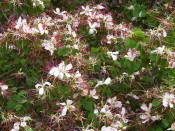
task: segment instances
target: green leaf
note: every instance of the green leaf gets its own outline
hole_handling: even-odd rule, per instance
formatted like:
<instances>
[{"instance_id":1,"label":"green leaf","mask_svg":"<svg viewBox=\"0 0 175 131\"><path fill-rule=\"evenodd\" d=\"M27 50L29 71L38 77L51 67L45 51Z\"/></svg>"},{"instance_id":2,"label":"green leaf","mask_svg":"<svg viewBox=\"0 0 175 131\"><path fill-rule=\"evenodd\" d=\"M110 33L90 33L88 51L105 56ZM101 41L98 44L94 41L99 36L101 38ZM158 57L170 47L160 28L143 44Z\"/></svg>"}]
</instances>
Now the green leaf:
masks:
<instances>
[{"instance_id":1,"label":"green leaf","mask_svg":"<svg viewBox=\"0 0 175 131\"><path fill-rule=\"evenodd\" d=\"M85 109L90 111L91 109L92 111L93 105L94 103L91 101L85 101L84 106Z\"/></svg>"},{"instance_id":2,"label":"green leaf","mask_svg":"<svg viewBox=\"0 0 175 131\"><path fill-rule=\"evenodd\" d=\"M138 46L138 43L132 39L131 38L127 38L125 42L125 45L130 48L134 48Z\"/></svg>"},{"instance_id":3,"label":"green leaf","mask_svg":"<svg viewBox=\"0 0 175 131\"><path fill-rule=\"evenodd\" d=\"M92 47L91 50L92 53L98 53L100 50L100 48L98 48Z\"/></svg>"},{"instance_id":4,"label":"green leaf","mask_svg":"<svg viewBox=\"0 0 175 131\"><path fill-rule=\"evenodd\" d=\"M155 98L152 102L153 107L158 107L160 104L159 99L157 99Z\"/></svg>"},{"instance_id":5,"label":"green leaf","mask_svg":"<svg viewBox=\"0 0 175 131\"><path fill-rule=\"evenodd\" d=\"M141 38L144 37L144 34L142 30L138 28L134 30L134 36Z\"/></svg>"},{"instance_id":6,"label":"green leaf","mask_svg":"<svg viewBox=\"0 0 175 131\"><path fill-rule=\"evenodd\" d=\"M165 119L163 119L162 122L165 127L169 127L169 122Z\"/></svg>"}]
</instances>

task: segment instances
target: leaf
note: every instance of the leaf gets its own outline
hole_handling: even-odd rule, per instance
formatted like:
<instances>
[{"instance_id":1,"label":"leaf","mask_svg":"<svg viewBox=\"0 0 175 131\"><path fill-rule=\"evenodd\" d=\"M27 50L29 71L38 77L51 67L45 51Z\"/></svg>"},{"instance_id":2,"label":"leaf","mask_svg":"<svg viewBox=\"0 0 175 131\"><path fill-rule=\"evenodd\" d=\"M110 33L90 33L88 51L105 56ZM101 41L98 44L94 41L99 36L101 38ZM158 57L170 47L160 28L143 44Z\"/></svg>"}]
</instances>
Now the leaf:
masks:
<instances>
[{"instance_id":1,"label":"leaf","mask_svg":"<svg viewBox=\"0 0 175 131\"><path fill-rule=\"evenodd\" d=\"M142 30L138 28L134 30L134 36L141 38L145 37L144 36L144 34Z\"/></svg>"},{"instance_id":2,"label":"leaf","mask_svg":"<svg viewBox=\"0 0 175 131\"><path fill-rule=\"evenodd\" d=\"M92 111L93 105L94 103L91 101L85 101L84 106L85 109L90 111L91 109Z\"/></svg>"},{"instance_id":3,"label":"leaf","mask_svg":"<svg viewBox=\"0 0 175 131\"><path fill-rule=\"evenodd\" d=\"M91 50L92 53L98 53L100 50L100 48L98 48L92 47Z\"/></svg>"},{"instance_id":4,"label":"leaf","mask_svg":"<svg viewBox=\"0 0 175 131\"><path fill-rule=\"evenodd\" d=\"M158 107L160 104L159 99L157 99L155 98L152 102L153 107Z\"/></svg>"},{"instance_id":5,"label":"leaf","mask_svg":"<svg viewBox=\"0 0 175 131\"><path fill-rule=\"evenodd\" d=\"M125 45L130 48L134 48L138 46L138 43L132 39L131 38L127 38L125 42Z\"/></svg>"},{"instance_id":6,"label":"leaf","mask_svg":"<svg viewBox=\"0 0 175 131\"><path fill-rule=\"evenodd\" d=\"M165 119L163 119L162 122L165 127L169 127L169 122Z\"/></svg>"}]
</instances>

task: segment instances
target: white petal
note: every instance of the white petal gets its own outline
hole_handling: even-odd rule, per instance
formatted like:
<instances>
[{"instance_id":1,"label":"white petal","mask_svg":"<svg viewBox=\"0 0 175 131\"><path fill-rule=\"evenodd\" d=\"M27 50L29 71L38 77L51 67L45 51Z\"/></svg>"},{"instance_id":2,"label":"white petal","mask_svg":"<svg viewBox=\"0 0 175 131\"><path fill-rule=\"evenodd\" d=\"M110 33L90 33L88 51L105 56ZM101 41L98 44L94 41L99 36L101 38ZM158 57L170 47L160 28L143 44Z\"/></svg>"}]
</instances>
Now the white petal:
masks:
<instances>
[{"instance_id":1,"label":"white petal","mask_svg":"<svg viewBox=\"0 0 175 131\"><path fill-rule=\"evenodd\" d=\"M165 98L164 100L163 98L163 105L164 107L168 107L168 103Z\"/></svg>"},{"instance_id":2,"label":"white petal","mask_svg":"<svg viewBox=\"0 0 175 131\"><path fill-rule=\"evenodd\" d=\"M6 85L2 85L1 88L3 90L7 90L8 88L8 86Z\"/></svg>"},{"instance_id":3,"label":"white petal","mask_svg":"<svg viewBox=\"0 0 175 131\"><path fill-rule=\"evenodd\" d=\"M64 76L65 75L61 72L60 72L58 77L62 80Z\"/></svg>"},{"instance_id":4,"label":"white petal","mask_svg":"<svg viewBox=\"0 0 175 131\"><path fill-rule=\"evenodd\" d=\"M74 102L71 100L67 99L66 101L67 105L70 105Z\"/></svg>"},{"instance_id":5,"label":"white petal","mask_svg":"<svg viewBox=\"0 0 175 131\"><path fill-rule=\"evenodd\" d=\"M48 82L43 83L48 86L51 86L51 84L52 83Z\"/></svg>"},{"instance_id":6,"label":"white petal","mask_svg":"<svg viewBox=\"0 0 175 131\"><path fill-rule=\"evenodd\" d=\"M65 73L66 77L68 77L68 78L72 76L68 73Z\"/></svg>"},{"instance_id":7,"label":"white petal","mask_svg":"<svg viewBox=\"0 0 175 131\"><path fill-rule=\"evenodd\" d=\"M20 127L26 127L27 125L28 124L24 121L23 122L22 121L20 125L22 126Z\"/></svg>"},{"instance_id":8,"label":"white petal","mask_svg":"<svg viewBox=\"0 0 175 131\"><path fill-rule=\"evenodd\" d=\"M61 116L65 116L67 112L67 107L64 107L62 111Z\"/></svg>"},{"instance_id":9,"label":"white petal","mask_svg":"<svg viewBox=\"0 0 175 131\"><path fill-rule=\"evenodd\" d=\"M105 81L105 82L103 83L107 85L111 83L111 78L108 77Z\"/></svg>"},{"instance_id":10,"label":"white petal","mask_svg":"<svg viewBox=\"0 0 175 131\"><path fill-rule=\"evenodd\" d=\"M44 93L44 88L40 88L39 91L39 95L43 95Z\"/></svg>"},{"instance_id":11,"label":"white petal","mask_svg":"<svg viewBox=\"0 0 175 131\"><path fill-rule=\"evenodd\" d=\"M65 106L67 104L65 103L58 103L61 105Z\"/></svg>"}]
</instances>

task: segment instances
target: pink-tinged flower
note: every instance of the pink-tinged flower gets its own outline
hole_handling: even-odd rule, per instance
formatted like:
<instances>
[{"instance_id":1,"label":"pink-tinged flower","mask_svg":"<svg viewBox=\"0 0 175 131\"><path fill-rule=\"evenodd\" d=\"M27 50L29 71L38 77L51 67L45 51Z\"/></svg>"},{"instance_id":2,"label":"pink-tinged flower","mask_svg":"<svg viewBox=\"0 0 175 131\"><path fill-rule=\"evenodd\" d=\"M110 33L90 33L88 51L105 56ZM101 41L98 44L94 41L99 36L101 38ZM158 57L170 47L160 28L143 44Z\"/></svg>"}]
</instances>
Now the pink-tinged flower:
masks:
<instances>
[{"instance_id":1,"label":"pink-tinged flower","mask_svg":"<svg viewBox=\"0 0 175 131\"><path fill-rule=\"evenodd\" d=\"M38 26L39 31L41 35L46 34L48 34L48 30L46 29L46 25L41 23L39 23Z\"/></svg>"},{"instance_id":2,"label":"pink-tinged flower","mask_svg":"<svg viewBox=\"0 0 175 131\"><path fill-rule=\"evenodd\" d=\"M109 126L108 127L104 126L101 128L101 131L117 131L117 129L113 127Z\"/></svg>"},{"instance_id":3,"label":"pink-tinged flower","mask_svg":"<svg viewBox=\"0 0 175 131\"><path fill-rule=\"evenodd\" d=\"M104 105L100 112L101 113L105 116L111 119L113 118L113 116L110 109L108 108L111 108L107 105Z\"/></svg>"},{"instance_id":4,"label":"pink-tinged flower","mask_svg":"<svg viewBox=\"0 0 175 131\"><path fill-rule=\"evenodd\" d=\"M74 38L77 37L77 36L76 32L72 30L71 25L67 24L66 26L68 29L68 34L72 35Z\"/></svg>"},{"instance_id":5,"label":"pink-tinged flower","mask_svg":"<svg viewBox=\"0 0 175 131\"><path fill-rule=\"evenodd\" d=\"M144 111L146 111L139 117L143 120L142 123L146 123L147 121L151 120L152 116L150 115L152 106L152 102L151 104L150 102L148 107L145 103L143 103L140 108Z\"/></svg>"},{"instance_id":6,"label":"pink-tinged flower","mask_svg":"<svg viewBox=\"0 0 175 131\"><path fill-rule=\"evenodd\" d=\"M166 107L170 106L168 107L172 108L174 107L175 100L175 96L172 94L170 94L166 92L163 97L163 101L161 102L163 102L163 106Z\"/></svg>"},{"instance_id":7,"label":"pink-tinged flower","mask_svg":"<svg viewBox=\"0 0 175 131\"><path fill-rule=\"evenodd\" d=\"M88 23L90 28L89 33L90 34L98 33L97 32L97 30L95 28L97 27L97 23L96 22L92 24L90 21Z\"/></svg>"},{"instance_id":8,"label":"pink-tinged flower","mask_svg":"<svg viewBox=\"0 0 175 131\"><path fill-rule=\"evenodd\" d=\"M148 107L144 102L141 107L142 110L149 114L150 114L152 106L152 102L151 104L150 102Z\"/></svg>"},{"instance_id":9,"label":"pink-tinged flower","mask_svg":"<svg viewBox=\"0 0 175 131\"><path fill-rule=\"evenodd\" d=\"M112 40L115 40L115 37L112 35L107 35L106 37L108 45L109 44L113 43L112 42Z\"/></svg>"},{"instance_id":10,"label":"pink-tinged flower","mask_svg":"<svg viewBox=\"0 0 175 131\"><path fill-rule=\"evenodd\" d=\"M88 16L90 16L92 11L94 10L92 9L90 9L88 4L86 7L82 6L82 9L85 11L80 12L81 15L84 14Z\"/></svg>"},{"instance_id":11,"label":"pink-tinged flower","mask_svg":"<svg viewBox=\"0 0 175 131\"><path fill-rule=\"evenodd\" d=\"M50 69L49 74L49 75L53 76L52 75L55 77L57 77L62 80L64 78L64 74L67 78L71 77L71 74L69 74L69 70L73 69L72 68L72 64L65 65L64 61L60 63L59 66L53 67Z\"/></svg>"},{"instance_id":12,"label":"pink-tinged flower","mask_svg":"<svg viewBox=\"0 0 175 131\"><path fill-rule=\"evenodd\" d=\"M22 28L24 25L27 25L27 23L26 19L22 19L20 16L18 20L16 23L15 28L18 29Z\"/></svg>"},{"instance_id":13,"label":"pink-tinged flower","mask_svg":"<svg viewBox=\"0 0 175 131\"><path fill-rule=\"evenodd\" d=\"M140 55L140 51L138 51L134 49L129 49L127 53L128 54L124 56L129 60L132 61L136 58L134 57L136 57Z\"/></svg>"},{"instance_id":14,"label":"pink-tinged flower","mask_svg":"<svg viewBox=\"0 0 175 131\"><path fill-rule=\"evenodd\" d=\"M162 119L162 116L157 114L157 115L151 117L152 122L153 121L160 120Z\"/></svg>"},{"instance_id":15,"label":"pink-tinged flower","mask_svg":"<svg viewBox=\"0 0 175 131\"><path fill-rule=\"evenodd\" d=\"M66 115L68 110L71 111L75 111L75 106L71 105L73 104L73 101L72 100L68 100L67 98L66 103L61 103L59 104L65 107L62 109L62 111L61 116L65 116Z\"/></svg>"},{"instance_id":16,"label":"pink-tinged flower","mask_svg":"<svg viewBox=\"0 0 175 131\"><path fill-rule=\"evenodd\" d=\"M46 51L47 50L51 52L50 53L52 56L55 50L56 50L54 42L53 42L50 40L44 40L44 43L43 41L42 45Z\"/></svg>"},{"instance_id":17,"label":"pink-tinged flower","mask_svg":"<svg viewBox=\"0 0 175 131\"><path fill-rule=\"evenodd\" d=\"M108 77L104 82L102 81L98 81L97 85L95 87L102 85L109 85L111 82L111 78Z\"/></svg>"},{"instance_id":18,"label":"pink-tinged flower","mask_svg":"<svg viewBox=\"0 0 175 131\"><path fill-rule=\"evenodd\" d=\"M151 115L149 114L144 114L139 117L143 120L142 123L146 123L147 122L151 119Z\"/></svg>"},{"instance_id":19,"label":"pink-tinged flower","mask_svg":"<svg viewBox=\"0 0 175 131\"><path fill-rule=\"evenodd\" d=\"M7 95L7 91L6 90L8 89L8 85L5 85L5 82L0 82L1 93L4 97L5 96Z\"/></svg>"},{"instance_id":20,"label":"pink-tinged flower","mask_svg":"<svg viewBox=\"0 0 175 131\"><path fill-rule=\"evenodd\" d=\"M159 47L155 50L151 51L151 54L156 54L163 55L165 52L165 46L164 45L161 47Z\"/></svg>"},{"instance_id":21,"label":"pink-tinged flower","mask_svg":"<svg viewBox=\"0 0 175 131\"><path fill-rule=\"evenodd\" d=\"M114 52L109 52L111 51L107 52L108 56L111 56L113 60L117 60L119 52L118 51Z\"/></svg>"},{"instance_id":22,"label":"pink-tinged flower","mask_svg":"<svg viewBox=\"0 0 175 131\"><path fill-rule=\"evenodd\" d=\"M121 108L122 106L122 102L121 101L117 101L117 97L112 97L114 98L108 98L106 102L106 104L109 104L111 108Z\"/></svg>"},{"instance_id":23,"label":"pink-tinged flower","mask_svg":"<svg viewBox=\"0 0 175 131\"><path fill-rule=\"evenodd\" d=\"M94 98L94 99L98 99L98 97L97 93L95 89L91 90L90 91L89 97L90 96Z\"/></svg>"},{"instance_id":24,"label":"pink-tinged flower","mask_svg":"<svg viewBox=\"0 0 175 131\"><path fill-rule=\"evenodd\" d=\"M115 117L117 117L123 121L124 123L128 123L128 119L126 117L126 111L125 107L122 107L121 110L120 114L116 114Z\"/></svg>"}]
</instances>

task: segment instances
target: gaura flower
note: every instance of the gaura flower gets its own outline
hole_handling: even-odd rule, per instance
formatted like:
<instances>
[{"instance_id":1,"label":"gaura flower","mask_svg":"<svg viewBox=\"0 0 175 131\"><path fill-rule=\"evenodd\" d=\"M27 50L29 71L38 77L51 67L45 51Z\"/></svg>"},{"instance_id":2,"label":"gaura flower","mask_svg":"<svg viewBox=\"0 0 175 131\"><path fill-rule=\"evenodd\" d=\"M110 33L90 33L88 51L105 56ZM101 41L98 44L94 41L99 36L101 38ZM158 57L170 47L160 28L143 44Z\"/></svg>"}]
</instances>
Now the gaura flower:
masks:
<instances>
[{"instance_id":1,"label":"gaura flower","mask_svg":"<svg viewBox=\"0 0 175 131\"><path fill-rule=\"evenodd\" d=\"M90 9L88 4L86 7L82 6L82 9L85 11L80 12L81 15L84 14L88 16L90 16L92 11L94 10L92 9Z\"/></svg>"},{"instance_id":2,"label":"gaura flower","mask_svg":"<svg viewBox=\"0 0 175 131\"><path fill-rule=\"evenodd\" d=\"M5 82L0 82L1 93L2 95L6 95L7 93L6 89L7 90L8 89L8 85L5 85Z\"/></svg>"},{"instance_id":3,"label":"gaura flower","mask_svg":"<svg viewBox=\"0 0 175 131\"><path fill-rule=\"evenodd\" d=\"M172 108L174 107L175 100L175 96L172 94L170 94L166 92L163 97L163 101L161 102L163 102L163 106L166 107L170 106L168 107Z\"/></svg>"},{"instance_id":4,"label":"gaura flower","mask_svg":"<svg viewBox=\"0 0 175 131\"><path fill-rule=\"evenodd\" d=\"M117 55L120 53L118 51L114 52L109 52L111 51L107 52L108 55L112 57L113 60L117 60L117 56L118 57Z\"/></svg>"},{"instance_id":5,"label":"gaura flower","mask_svg":"<svg viewBox=\"0 0 175 131\"><path fill-rule=\"evenodd\" d=\"M173 123L172 123L171 127L166 130L171 130L175 131L175 122Z\"/></svg>"},{"instance_id":6,"label":"gaura flower","mask_svg":"<svg viewBox=\"0 0 175 131\"><path fill-rule=\"evenodd\" d=\"M39 23L38 25L39 33L40 31L41 35L46 34L48 34L48 30L46 29L46 25L41 23Z\"/></svg>"},{"instance_id":7,"label":"gaura flower","mask_svg":"<svg viewBox=\"0 0 175 131\"><path fill-rule=\"evenodd\" d=\"M40 95L44 95L45 93L45 89L46 91L48 87L49 88L52 86L51 83L46 81L46 82L40 84L36 84L35 86L37 90L38 88L39 94Z\"/></svg>"},{"instance_id":8,"label":"gaura flower","mask_svg":"<svg viewBox=\"0 0 175 131\"><path fill-rule=\"evenodd\" d=\"M129 60L132 61L136 58L134 57L136 57L140 55L140 51L138 51L134 49L129 49L127 53L128 54L124 56Z\"/></svg>"},{"instance_id":9,"label":"gaura flower","mask_svg":"<svg viewBox=\"0 0 175 131\"><path fill-rule=\"evenodd\" d=\"M94 98L94 99L98 99L98 95L96 94L96 90L94 89L92 90L90 90L90 96Z\"/></svg>"},{"instance_id":10,"label":"gaura flower","mask_svg":"<svg viewBox=\"0 0 175 131\"><path fill-rule=\"evenodd\" d=\"M105 85L103 84L108 85L111 83L111 78L108 77L104 82L102 81L98 81L97 85L95 87L102 85Z\"/></svg>"},{"instance_id":11,"label":"gaura flower","mask_svg":"<svg viewBox=\"0 0 175 131\"><path fill-rule=\"evenodd\" d=\"M61 116L65 116L68 110L71 111L75 111L75 106L71 105L73 104L73 101L68 99L67 98L66 103L61 103L59 104L65 107L62 109L62 111Z\"/></svg>"},{"instance_id":12,"label":"gaura flower","mask_svg":"<svg viewBox=\"0 0 175 131\"><path fill-rule=\"evenodd\" d=\"M51 68L49 72L49 75L54 75L52 76L57 77L62 80L64 77L64 75L68 78L72 76L69 74L69 70L73 69L72 68L72 64L65 65L64 61L62 62L58 65L59 66L53 67Z\"/></svg>"},{"instance_id":13,"label":"gaura flower","mask_svg":"<svg viewBox=\"0 0 175 131\"><path fill-rule=\"evenodd\" d=\"M89 33L90 34L94 34L94 32L97 33L97 30L95 28L97 27L97 23L96 22L92 24L90 21L88 23L90 28Z\"/></svg>"}]
</instances>

